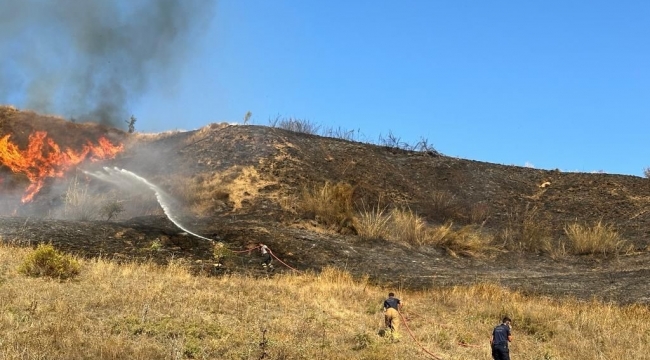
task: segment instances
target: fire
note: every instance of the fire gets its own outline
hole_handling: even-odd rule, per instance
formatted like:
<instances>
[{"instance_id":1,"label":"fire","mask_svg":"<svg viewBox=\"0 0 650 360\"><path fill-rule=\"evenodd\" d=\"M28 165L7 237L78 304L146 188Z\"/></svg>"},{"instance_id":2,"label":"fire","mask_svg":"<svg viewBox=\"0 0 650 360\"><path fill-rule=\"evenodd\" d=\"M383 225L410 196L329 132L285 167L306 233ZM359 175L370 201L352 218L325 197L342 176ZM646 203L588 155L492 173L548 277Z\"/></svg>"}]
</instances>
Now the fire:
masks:
<instances>
[{"instance_id":1,"label":"fire","mask_svg":"<svg viewBox=\"0 0 650 360\"><path fill-rule=\"evenodd\" d=\"M50 138L45 131L36 131L29 136L27 148L23 150L9 140L11 135L6 135L0 139L0 164L5 165L15 173L23 173L31 182L22 198L23 203L31 201L43 186L46 179L54 177L63 177L66 172L88 158L92 161L114 158L123 149L123 145L114 145L104 137L100 137L95 145L88 140L79 151L67 148L63 149Z\"/></svg>"}]
</instances>

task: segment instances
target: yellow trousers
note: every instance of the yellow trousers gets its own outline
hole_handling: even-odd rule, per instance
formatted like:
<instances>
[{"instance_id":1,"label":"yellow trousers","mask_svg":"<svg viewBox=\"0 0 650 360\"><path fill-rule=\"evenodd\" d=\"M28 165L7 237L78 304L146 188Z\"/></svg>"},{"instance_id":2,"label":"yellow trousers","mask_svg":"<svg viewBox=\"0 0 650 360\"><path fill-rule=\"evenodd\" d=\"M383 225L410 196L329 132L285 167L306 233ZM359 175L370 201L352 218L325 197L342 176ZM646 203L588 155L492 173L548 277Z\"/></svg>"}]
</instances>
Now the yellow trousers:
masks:
<instances>
[{"instance_id":1,"label":"yellow trousers","mask_svg":"<svg viewBox=\"0 0 650 360\"><path fill-rule=\"evenodd\" d=\"M400 315L398 311L396 309L392 308L388 308L385 312L385 325L386 327L391 329L393 332L397 332L399 328L400 322Z\"/></svg>"}]
</instances>

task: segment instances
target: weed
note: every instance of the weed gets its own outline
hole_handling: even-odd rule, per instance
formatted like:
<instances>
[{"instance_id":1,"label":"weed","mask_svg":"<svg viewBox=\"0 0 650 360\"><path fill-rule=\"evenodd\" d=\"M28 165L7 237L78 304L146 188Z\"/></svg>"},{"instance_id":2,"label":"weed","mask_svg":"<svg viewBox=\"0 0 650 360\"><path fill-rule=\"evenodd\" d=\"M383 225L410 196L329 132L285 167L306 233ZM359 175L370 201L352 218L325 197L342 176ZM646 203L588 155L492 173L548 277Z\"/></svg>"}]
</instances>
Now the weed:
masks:
<instances>
[{"instance_id":1,"label":"weed","mask_svg":"<svg viewBox=\"0 0 650 360\"><path fill-rule=\"evenodd\" d=\"M391 132L393 131L389 131L388 135L384 138L380 133L378 141L379 145L385 146L386 148L390 148L406 150L409 146L408 143L400 141L402 139Z\"/></svg>"},{"instance_id":2,"label":"weed","mask_svg":"<svg viewBox=\"0 0 650 360\"><path fill-rule=\"evenodd\" d=\"M149 249L152 251L157 251L161 250L163 246L161 241L158 239L154 239L149 247Z\"/></svg>"},{"instance_id":3,"label":"weed","mask_svg":"<svg viewBox=\"0 0 650 360\"><path fill-rule=\"evenodd\" d=\"M100 197L92 196L89 192L88 183L81 184L79 180L76 176L68 182L68 187L65 196L63 215L66 219L81 220L94 220L100 212L101 203L103 199Z\"/></svg>"},{"instance_id":4,"label":"weed","mask_svg":"<svg viewBox=\"0 0 650 360\"><path fill-rule=\"evenodd\" d=\"M366 349L373 346L375 342L374 340L374 336L370 334L366 333L359 333L354 336L354 343L353 350L361 350Z\"/></svg>"}]
</instances>

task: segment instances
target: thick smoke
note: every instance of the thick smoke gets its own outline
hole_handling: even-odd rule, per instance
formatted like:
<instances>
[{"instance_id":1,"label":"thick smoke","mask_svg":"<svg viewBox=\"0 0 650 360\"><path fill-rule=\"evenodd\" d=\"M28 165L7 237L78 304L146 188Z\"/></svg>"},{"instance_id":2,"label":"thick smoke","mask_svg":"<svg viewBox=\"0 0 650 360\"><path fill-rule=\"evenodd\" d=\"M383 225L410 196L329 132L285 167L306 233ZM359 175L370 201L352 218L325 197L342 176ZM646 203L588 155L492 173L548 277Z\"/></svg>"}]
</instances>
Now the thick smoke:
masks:
<instances>
[{"instance_id":1,"label":"thick smoke","mask_svg":"<svg viewBox=\"0 0 650 360\"><path fill-rule=\"evenodd\" d=\"M200 39L213 14L216 0L19 0L0 0L0 83L0 103L23 103L27 108L42 112L55 113L84 121L93 121L124 128L129 106L152 86L172 86L186 59L192 52L194 40Z\"/></svg>"}]
</instances>

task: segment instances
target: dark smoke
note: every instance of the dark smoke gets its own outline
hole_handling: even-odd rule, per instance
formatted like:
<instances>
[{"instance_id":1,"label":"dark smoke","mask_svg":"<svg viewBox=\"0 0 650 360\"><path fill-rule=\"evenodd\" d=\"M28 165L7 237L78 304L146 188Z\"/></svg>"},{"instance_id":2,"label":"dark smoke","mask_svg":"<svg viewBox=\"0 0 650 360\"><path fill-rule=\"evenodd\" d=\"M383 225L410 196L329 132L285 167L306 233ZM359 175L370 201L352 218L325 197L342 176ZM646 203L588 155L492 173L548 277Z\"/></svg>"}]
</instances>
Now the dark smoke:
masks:
<instances>
[{"instance_id":1,"label":"dark smoke","mask_svg":"<svg viewBox=\"0 0 650 360\"><path fill-rule=\"evenodd\" d=\"M27 108L41 112L56 113L83 121L93 121L123 128L129 116L128 107L153 86L171 86L182 69L182 65L193 50L192 45L200 38L212 17L216 0L211 0L0 0L0 103L23 102Z\"/></svg>"}]
</instances>

